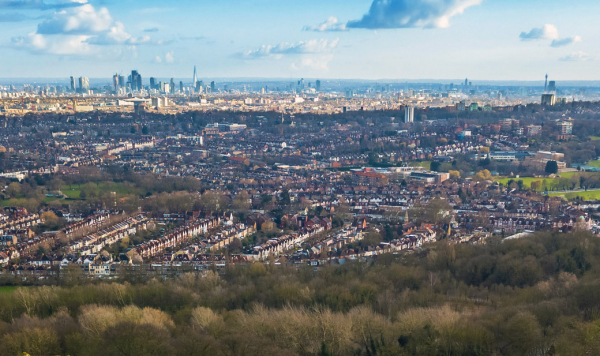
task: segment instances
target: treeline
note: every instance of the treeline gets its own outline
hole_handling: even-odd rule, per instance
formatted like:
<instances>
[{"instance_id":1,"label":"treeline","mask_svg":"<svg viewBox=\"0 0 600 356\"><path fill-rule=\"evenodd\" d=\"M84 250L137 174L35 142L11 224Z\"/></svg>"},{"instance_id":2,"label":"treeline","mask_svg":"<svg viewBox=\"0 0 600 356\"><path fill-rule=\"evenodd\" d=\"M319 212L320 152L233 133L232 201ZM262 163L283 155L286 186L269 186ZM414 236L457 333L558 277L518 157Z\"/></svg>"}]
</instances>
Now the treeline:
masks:
<instances>
[{"instance_id":1,"label":"treeline","mask_svg":"<svg viewBox=\"0 0 600 356\"><path fill-rule=\"evenodd\" d=\"M486 245L451 245L439 242L414 253L400 256L382 256L374 263L350 263L313 269L258 264L230 267L219 273L209 271L205 276L186 274L176 279L164 281L108 283L53 287L24 287L0 295L0 355L16 355L25 352L34 355L420 355L600 355L600 241L590 233L578 232L571 234L542 233L520 240L490 239Z\"/></svg>"}]
</instances>

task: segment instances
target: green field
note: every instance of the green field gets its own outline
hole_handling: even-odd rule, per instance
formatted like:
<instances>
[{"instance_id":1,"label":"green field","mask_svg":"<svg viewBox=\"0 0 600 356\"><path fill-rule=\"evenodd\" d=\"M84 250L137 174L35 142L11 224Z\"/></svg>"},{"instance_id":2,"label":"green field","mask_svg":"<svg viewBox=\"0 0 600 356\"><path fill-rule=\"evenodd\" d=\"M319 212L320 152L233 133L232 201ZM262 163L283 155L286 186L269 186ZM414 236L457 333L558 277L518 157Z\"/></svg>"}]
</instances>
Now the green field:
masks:
<instances>
[{"instance_id":1,"label":"green field","mask_svg":"<svg viewBox=\"0 0 600 356\"><path fill-rule=\"evenodd\" d=\"M560 178L567 178L569 179L580 172L566 172L558 174L561 177L553 178L542 178L524 177L520 178L500 177L494 177L493 180L497 182L501 183L506 186L510 180L514 180L516 182L522 180L526 188L530 190L531 182L536 181L546 182L547 187L551 189L552 183ZM544 191L540 189L539 191Z\"/></svg>"},{"instance_id":2,"label":"green field","mask_svg":"<svg viewBox=\"0 0 600 356\"><path fill-rule=\"evenodd\" d=\"M104 183L98 184L98 188L100 192L115 192L119 196L124 196L130 194L139 194L140 189L133 188L121 183L109 182L111 183ZM79 199L81 192L81 185L68 185L67 186L63 186L62 191L66 196L72 199Z\"/></svg>"},{"instance_id":3,"label":"green field","mask_svg":"<svg viewBox=\"0 0 600 356\"><path fill-rule=\"evenodd\" d=\"M586 165L591 166L596 168L600 168L600 160L594 160L596 161L591 161L586 164Z\"/></svg>"},{"instance_id":4,"label":"green field","mask_svg":"<svg viewBox=\"0 0 600 356\"><path fill-rule=\"evenodd\" d=\"M17 287L11 286L0 286L0 294L5 293L10 293L17 289Z\"/></svg>"},{"instance_id":5,"label":"green field","mask_svg":"<svg viewBox=\"0 0 600 356\"><path fill-rule=\"evenodd\" d=\"M100 193L115 192L119 198L131 194L136 194L140 195L144 192L142 188L137 188L121 183L109 182L111 183L102 183L98 185L98 190ZM58 201L62 204L70 204L75 201L80 200L81 188L84 185L66 185L62 187L61 191L68 199L60 199L56 197L44 197L44 203L48 204L51 202ZM24 205L21 203L22 199L16 198L1 201L1 206L6 207Z\"/></svg>"},{"instance_id":6,"label":"green field","mask_svg":"<svg viewBox=\"0 0 600 356\"><path fill-rule=\"evenodd\" d=\"M580 198L586 201L593 201L600 200L600 191L590 191L586 192L582 191L583 192L563 193L550 193L549 196L556 197L562 197L567 200L571 201L577 199L575 198Z\"/></svg>"},{"instance_id":7,"label":"green field","mask_svg":"<svg viewBox=\"0 0 600 356\"><path fill-rule=\"evenodd\" d=\"M593 141L599 141L600 139L600 137L596 136L590 136L590 139Z\"/></svg>"},{"instance_id":8,"label":"green field","mask_svg":"<svg viewBox=\"0 0 600 356\"><path fill-rule=\"evenodd\" d=\"M501 177L497 177L493 180L506 186L510 180L512 180L516 182L520 180L522 180L526 188L529 189L531 185L531 182L536 181L545 181L548 186L551 186L555 179L551 178L535 178L531 177L515 178Z\"/></svg>"},{"instance_id":9,"label":"green field","mask_svg":"<svg viewBox=\"0 0 600 356\"><path fill-rule=\"evenodd\" d=\"M411 166L416 167L422 167L428 170L432 169L431 168L431 161L426 161L422 162L416 162L410 163Z\"/></svg>"}]
</instances>

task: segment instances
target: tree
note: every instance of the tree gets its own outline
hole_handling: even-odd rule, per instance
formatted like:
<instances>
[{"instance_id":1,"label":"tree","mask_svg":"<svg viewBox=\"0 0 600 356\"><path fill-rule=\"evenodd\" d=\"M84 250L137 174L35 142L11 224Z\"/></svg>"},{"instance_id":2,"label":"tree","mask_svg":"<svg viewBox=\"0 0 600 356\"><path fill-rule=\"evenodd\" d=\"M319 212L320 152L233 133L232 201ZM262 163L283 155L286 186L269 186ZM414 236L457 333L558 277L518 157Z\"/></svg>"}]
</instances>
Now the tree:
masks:
<instances>
[{"instance_id":1,"label":"tree","mask_svg":"<svg viewBox=\"0 0 600 356\"><path fill-rule=\"evenodd\" d=\"M434 162L431 162L430 169L432 171L436 171L436 172L440 170L441 163L436 161L432 161Z\"/></svg>"},{"instance_id":2,"label":"tree","mask_svg":"<svg viewBox=\"0 0 600 356\"><path fill-rule=\"evenodd\" d=\"M548 161L546 165L545 172L548 174L557 174L558 172L558 165L556 161Z\"/></svg>"},{"instance_id":3,"label":"tree","mask_svg":"<svg viewBox=\"0 0 600 356\"><path fill-rule=\"evenodd\" d=\"M450 169L449 174L451 179L460 179L460 175L461 176L459 171L451 170Z\"/></svg>"},{"instance_id":4,"label":"tree","mask_svg":"<svg viewBox=\"0 0 600 356\"><path fill-rule=\"evenodd\" d=\"M142 130L142 134L144 135L148 135L149 134L149 130L147 126L143 126Z\"/></svg>"},{"instance_id":5,"label":"tree","mask_svg":"<svg viewBox=\"0 0 600 356\"><path fill-rule=\"evenodd\" d=\"M104 349L107 355L124 356L149 356L172 355L173 353L170 344L170 334L165 330L161 329L149 324L142 324L138 325L130 322L124 322L109 328L105 333L104 338Z\"/></svg>"},{"instance_id":6,"label":"tree","mask_svg":"<svg viewBox=\"0 0 600 356\"><path fill-rule=\"evenodd\" d=\"M250 198L251 198L247 191L243 190L238 193L235 197L232 204L234 209L241 211L246 211L250 208L251 204Z\"/></svg>"},{"instance_id":7,"label":"tree","mask_svg":"<svg viewBox=\"0 0 600 356\"><path fill-rule=\"evenodd\" d=\"M21 186L20 184L16 182L11 182L6 189L6 193L11 197L13 198L21 194Z\"/></svg>"},{"instance_id":8,"label":"tree","mask_svg":"<svg viewBox=\"0 0 600 356\"><path fill-rule=\"evenodd\" d=\"M490 171L486 169L479 172L475 175L475 180L478 181L483 181L492 179L492 176Z\"/></svg>"},{"instance_id":9,"label":"tree","mask_svg":"<svg viewBox=\"0 0 600 356\"><path fill-rule=\"evenodd\" d=\"M58 216L53 212L51 211L46 211L41 215L41 219L44 224L49 226L53 226L58 224L59 220Z\"/></svg>"},{"instance_id":10,"label":"tree","mask_svg":"<svg viewBox=\"0 0 600 356\"><path fill-rule=\"evenodd\" d=\"M291 202L291 200L289 192L286 188L281 194L281 204L285 206L290 204Z\"/></svg>"}]
</instances>

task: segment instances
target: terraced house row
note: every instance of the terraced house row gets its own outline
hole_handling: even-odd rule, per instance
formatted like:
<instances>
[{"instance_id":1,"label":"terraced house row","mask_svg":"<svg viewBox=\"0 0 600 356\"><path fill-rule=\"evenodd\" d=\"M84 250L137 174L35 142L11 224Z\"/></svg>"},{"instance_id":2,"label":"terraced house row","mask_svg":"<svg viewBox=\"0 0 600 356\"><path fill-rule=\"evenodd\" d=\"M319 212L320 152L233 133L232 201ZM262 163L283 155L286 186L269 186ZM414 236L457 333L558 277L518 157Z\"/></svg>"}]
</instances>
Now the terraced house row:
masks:
<instances>
[{"instance_id":1,"label":"terraced house row","mask_svg":"<svg viewBox=\"0 0 600 356\"><path fill-rule=\"evenodd\" d=\"M134 234L139 230L143 230L147 229L148 218L142 214L138 214L112 226L87 236L82 240L76 242L70 246L71 251L80 253L84 255L95 254L99 253L105 247L120 241L124 238Z\"/></svg>"},{"instance_id":2,"label":"terraced house row","mask_svg":"<svg viewBox=\"0 0 600 356\"><path fill-rule=\"evenodd\" d=\"M136 247L134 252L137 252L141 257L146 258L153 257L159 254L168 248L173 248L200 234L207 233L210 229L215 228L219 225L221 221L220 217L212 217L207 219L203 219L195 222L191 222L177 229L165 236L157 240L153 240Z\"/></svg>"},{"instance_id":3,"label":"terraced house row","mask_svg":"<svg viewBox=\"0 0 600 356\"><path fill-rule=\"evenodd\" d=\"M320 225L313 225L313 226L299 230L297 233L289 235L285 235L278 238L267 241L266 243L259 246L254 247L252 256L247 256L258 261L263 261L272 256L276 257L294 248L299 246L308 239L325 231L324 227Z\"/></svg>"}]
</instances>

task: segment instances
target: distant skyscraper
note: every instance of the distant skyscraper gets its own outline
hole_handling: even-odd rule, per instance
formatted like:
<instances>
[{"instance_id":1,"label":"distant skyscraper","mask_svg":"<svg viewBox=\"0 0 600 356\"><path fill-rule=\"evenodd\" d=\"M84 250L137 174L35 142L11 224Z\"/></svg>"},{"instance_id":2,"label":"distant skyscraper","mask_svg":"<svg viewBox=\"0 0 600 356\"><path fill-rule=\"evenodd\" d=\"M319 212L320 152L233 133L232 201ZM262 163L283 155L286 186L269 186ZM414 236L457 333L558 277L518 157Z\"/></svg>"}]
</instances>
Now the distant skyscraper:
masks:
<instances>
[{"instance_id":1,"label":"distant skyscraper","mask_svg":"<svg viewBox=\"0 0 600 356\"><path fill-rule=\"evenodd\" d=\"M142 84L142 77L138 72L137 70L132 70L131 79L130 77L131 86L131 90L134 91L138 91L142 89L143 89Z\"/></svg>"},{"instance_id":2,"label":"distant skyscraper","mask_svg":"<svg viewBox=\"0 0 600 356\"><path fill-rule=\"evenodd\" d=\"M70 77L71 91L75 92L76 89L75 84L75 78L72 76Z\"/></svg>"},{"instance_id":3,"label":"distant skyscraper","mask_svg":"<svg viewBox=\"0 0 600 356\"><path fill-rule=\"evenodd\" d=\"M124 88L126 85L125 77L121 75L120 74L118 78L119 88Z\"/></svg>"},{"instance_id":4,"label":"distant skyscraper","mask_svg":"<svg viewBox=\"0 0 600 356\"><path fill-rule=\"evenodd\" d=\"M113 83L114 91L117 92L119 91L119 75L117 72L113 77Z\"/></svg>"},{"instance_id":5,"label":"distant skyscraper","mask_svg":"<svg viewBox=\"0 0 600 356\"><path fill-rule=\"evenodd\" d=\"M215 91L215 83L216 82L212 81L210 86L211 88L211 93L214 93Z\"/></svg>"},{"instance_id":6,"label":"distant skyscraper","mask_svg":"<svg viewBox=\"0 0 600 356\"><path fill-rule=\"evenodd\" d=\"M556 92L556 82L554 81L550 81L548 85L548 90L550 93L555 92Z\"/></svg>"},{"instance_id":7,"label":"distant skyscraper","mask_svg":"<svg viewBox=\"0 0 600 356\"><path fill-rule=\"evenodd\" d=\"M465 79L465 84L464 84L466 88L468 85L468 79L469 78Z\"/></svg>"},{"instance_id":8,"label":"distant skyscraper","mask_svg":"<svg viewBox=\"0 0 600 356\"><path fill-rule=\"evenodd\" d=\"M196 86L198 81L197 74L196 66L194 66L193 77L193 82L192 82L194 87Z\"/></svg>"},{"instance_id":9,"label":"distant skyscraper","mask_svg":"<svg viewBox=\"0 0 600 356\"><path fill-rule=\"evenodd\" d=\"M180 81L180 92L183 93L184 93L184 90L183 81Z\"/></svg>"},{"instance_id":10,"label":"distant skyscraper","mask_svg":"<svg viewBox=\"0 0 600 356\"><path fill-rule=\"evenodd\" d=\"M415 109L414 107L409 105L410 106L406 106L405 111L405 123L413 123L414 121L414 113Z\"/></svg>"},{"instance_id":11,"label":"distant skyscraper","mask_svg":"<svg viewBox=\"0 0 600 356\"><path fill-rule=\"evenodd\" d=\"M547 92L548 82L548 74L546 74L545 79L545 86L544 91Z\"/></svg>"},{"instance_id":12,"label":"distant skyscraper","mask_svg":"<svg viewBox=\"0 0 600 356\"><path fill-rule=\"evenodd\" d=\"M156 79L153 77L151 77L150 80L150 88L152 89L156 89Z\"/></svg>"},{"instance_id":13,"label":"distant skyscraper","mask_svg":"<svg viewBox=\"0 0 600 356\"><path fill-rule=\"evenodd\" d=\"M170 92L171 94L175 94L176 86L175 88L175 83L173 78L171 78L170 83Z\"/></svg>"},{"instance_id":14,"label":"distant skyscraper","mask_svg":"<svg viewBox=\"0 0 600 356\"><path fill-rule=\"evenodd\" d=\"M80 77L79 80L79 89L82 91L88 90L89 88L89 78L85 77Z\"/></svg>"},{"instance_id":15,"label":"distant skyscraper","mask_svg":"<svg viewBox=\"0 0 600 356\"><path fill-rule=\"evenodd\" d=\"M554 106L556 102L556 98L554 94L543 94L541 100L541 105L546 106Z\"/></svg>"},{"instance_id":16,"label":"distant skyscraper","mask_svg":"<svg viewBox=\"0 0 600 356\"><path fill-rule=\"evenodd\" d=\"M322 81L318 80L316 82L316 91L320 92L321 90L321 82Z\"/></svg>"}]
</instances>

